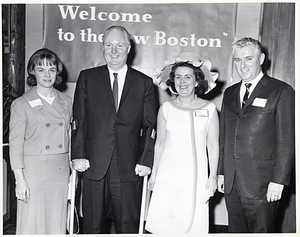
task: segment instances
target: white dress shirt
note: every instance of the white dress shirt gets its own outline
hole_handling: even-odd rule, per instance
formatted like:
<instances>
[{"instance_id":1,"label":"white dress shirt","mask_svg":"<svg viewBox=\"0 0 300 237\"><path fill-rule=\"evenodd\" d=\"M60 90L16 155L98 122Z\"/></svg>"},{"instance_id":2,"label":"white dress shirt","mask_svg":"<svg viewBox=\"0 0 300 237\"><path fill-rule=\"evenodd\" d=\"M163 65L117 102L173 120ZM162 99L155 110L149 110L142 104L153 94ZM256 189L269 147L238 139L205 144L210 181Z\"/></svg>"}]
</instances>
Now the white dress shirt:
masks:
<instances>
[{"instance_id":1,"label":"white dress shirt","mask_svg":"<svg viewBox=\"0 0 300 237\"><path fill-rule=\"evenodd\" d=\"M240 90L240 103L242 107L243 97L245 93L246 89L246 88L245 84L247 83L251 83L251 87L249 89L249 94L248 98L250 97L253 91L260 80L263 76L263 74L264 73L260 72L257 77L252 80L248 82L244 82L242 79L242 84Z\"/></svg>"},{"instance_id":2,"label":"white dress shirt","mask_svg":"<svg viewBox=\"0 0 300 237\"><path fill-rule=\"evenodd\" d=\"M110 78L111 84L111 88L113 88L114 77L113 73L118 73L118 105L119 105L123 89L127 72L128 68L127 64L125 64L125 65L121 70L117 71L111 70L108 66Z\"/></svg>"}]
</instances>

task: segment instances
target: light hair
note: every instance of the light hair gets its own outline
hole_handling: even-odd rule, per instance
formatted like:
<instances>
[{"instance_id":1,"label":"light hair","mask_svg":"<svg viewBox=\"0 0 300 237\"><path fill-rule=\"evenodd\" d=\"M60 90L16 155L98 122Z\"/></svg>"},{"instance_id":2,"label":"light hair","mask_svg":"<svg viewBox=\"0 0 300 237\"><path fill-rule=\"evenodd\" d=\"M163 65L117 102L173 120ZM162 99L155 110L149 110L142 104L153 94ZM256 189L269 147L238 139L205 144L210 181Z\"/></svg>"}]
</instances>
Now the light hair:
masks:
<instances>
[{"instance_id":1,"label":"light hair","mask_svg":"<svg viewBox=\"0 0 300 237\"><path fill-rule=\"evenodd\" d=\"M262 48L261 43L257 40L250 37L244 37L232 43L232 47L234 51L237 48L242 48L247 46L252 45L256 47L260 54L262 53Z\"/></svg>"},{"instance_id":2,"label":"light hair","mask_svg":"<svg viewBox=\"0 0 300 237\"><path fill-rule=\"evenodd\" d=\"M105 39L108 33L113 30L118 30L124 33L125 35L126 40L127 38L129 45L130 43L133 39L133 38L126 29L127 28L122 27L124 26L112 25L114 26L110 26L106 31L103 36L103 40L102 43L106 42L105 41Z\"/></svg>"}]
</instances>

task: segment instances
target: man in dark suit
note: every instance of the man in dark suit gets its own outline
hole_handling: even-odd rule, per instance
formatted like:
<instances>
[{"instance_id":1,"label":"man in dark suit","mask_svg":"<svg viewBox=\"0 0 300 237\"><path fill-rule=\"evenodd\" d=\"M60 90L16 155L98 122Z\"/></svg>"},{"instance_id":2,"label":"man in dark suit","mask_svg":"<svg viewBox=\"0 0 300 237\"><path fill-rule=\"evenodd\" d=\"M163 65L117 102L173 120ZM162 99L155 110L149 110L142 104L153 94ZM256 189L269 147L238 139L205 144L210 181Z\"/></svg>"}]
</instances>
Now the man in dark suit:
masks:
<instances>
[{"instance_id":1,"label":"man in dark suit","mask_svg":"<svg viewBox=\"0 0 300 237\"><path fill-rule=\"evenodd\" d=\"M73 168L83 173L83 218L86 234L94 234L105 233L107 228L105 224L107 217L112 215L116 233L138 233L140 208L141 200L143 179L140 177L150 174L153 162L155 126L156 120L156 103L153 83L151 78L127 66L127 56L130 51L132 38L125 28L120 26L113 26L108 28L103 37L103 49L106 65L101 66L81 71L77 83L74 96L73 113L76 128L72 133L72 156Z\"/></svg>"},{"instance_id":2,"label":"man in dark suit","mask_svg":"<svg viewBox=\"0 0 300 237\"><path fill-rule=\"evenodd\" d=\"M220 157L218 171L219 177L218 190L225 193L225 200L228 212L229 232L240 233L267 233L274 232L274 227L277 208L284 186L289 184L291 172L294 163L295 147L294 135L295 129L294 121L295 109L295 97L293 88L285 83L262 73L262 67L265 57L261 50L260 42L251 38L242 38L233 44L233 58L236 69L242 81L226 89L223 100L220 118Z\"/></svg>"}]
</instances>

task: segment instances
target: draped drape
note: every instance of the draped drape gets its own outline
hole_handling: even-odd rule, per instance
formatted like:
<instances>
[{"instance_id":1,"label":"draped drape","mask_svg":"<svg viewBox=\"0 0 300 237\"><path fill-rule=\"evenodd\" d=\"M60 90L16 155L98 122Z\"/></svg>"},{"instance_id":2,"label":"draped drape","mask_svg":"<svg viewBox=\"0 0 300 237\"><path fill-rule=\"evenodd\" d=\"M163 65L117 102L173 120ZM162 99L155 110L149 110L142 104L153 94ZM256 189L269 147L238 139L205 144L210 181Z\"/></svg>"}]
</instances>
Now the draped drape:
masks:
<instances>
[{"instance_id":1,"label":"draped drape","mask_svg":"<svg viewBox=\"0 0 300 237\"><path fill-rule=\"evenodd\" d=\"M263 3L263 10L261 32L261 42L263 46L267 46L267 54L269 62L265 66L265 70L269 75L284 81L291 85L295 89L295 3Z\"/></svg>"},{"instance_id":2,"label":"draped drape","mask_svg":"<svg viewBox=\"0 0 300 237\"><path fill-rule=\"evenodd\" d=\"M295 89L295 3L263 3L263 10L261 30L261 42L263 46L267 46L266 50L268 62L265 66L265 70L269 75L284 81L289 84ZM278 215L276 224L278 232L285 233L296 233L296 212L295 189L295 172L293 172L290 185L284 188L284 192L283 197L279 205Z\"/></svg>"}]
</instances>

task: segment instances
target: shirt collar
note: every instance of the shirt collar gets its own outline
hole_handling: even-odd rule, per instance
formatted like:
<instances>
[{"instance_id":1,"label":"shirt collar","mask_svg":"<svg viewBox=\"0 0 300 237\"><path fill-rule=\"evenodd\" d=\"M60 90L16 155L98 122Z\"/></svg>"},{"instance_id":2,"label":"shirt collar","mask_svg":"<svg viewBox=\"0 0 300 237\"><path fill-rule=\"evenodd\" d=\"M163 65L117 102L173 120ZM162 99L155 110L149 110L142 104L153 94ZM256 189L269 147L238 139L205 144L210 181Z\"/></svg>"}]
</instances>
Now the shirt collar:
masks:
<instances>
[{"instance_id":1,"label":"shirt collar","mask_svg":"<svg viewBox=\"0 0 300 237\"><path fill-rule=\"evenodd\" d=\"M260 80L263 76L264 75L262 71L257 75L258 76L249 82L244 82L242 79L242 85L245 85L247 83L251 83L252 87L251 85L250 90L253 90L256 86Z\"/></svg>"},{"instance_id":2,"label":"shirt collar","mask_svg":"<svg viewBox=\"0 0 300 237\"><path fill-rule=\"evenodd\" d=\"M128 67L126 63L123 68L122 68L118 71L116 71L112 69L108 66L109 71L111 79L112 78L114 78L113 75L113 73L116 73L114 72L118 73L118 76L126 77L125 76L127 72Z\"/></svg>"}]
</instances>

